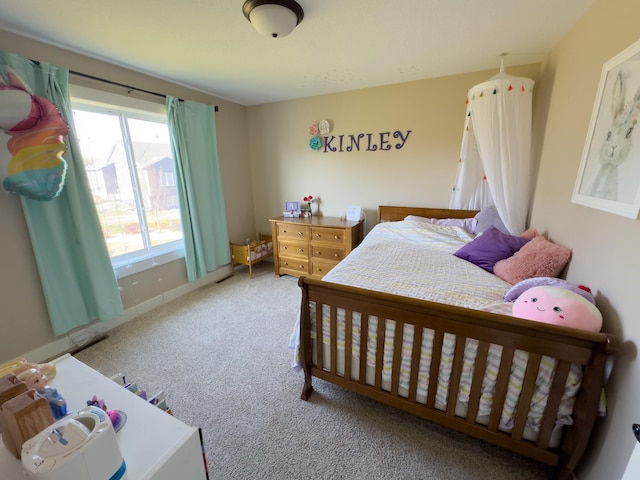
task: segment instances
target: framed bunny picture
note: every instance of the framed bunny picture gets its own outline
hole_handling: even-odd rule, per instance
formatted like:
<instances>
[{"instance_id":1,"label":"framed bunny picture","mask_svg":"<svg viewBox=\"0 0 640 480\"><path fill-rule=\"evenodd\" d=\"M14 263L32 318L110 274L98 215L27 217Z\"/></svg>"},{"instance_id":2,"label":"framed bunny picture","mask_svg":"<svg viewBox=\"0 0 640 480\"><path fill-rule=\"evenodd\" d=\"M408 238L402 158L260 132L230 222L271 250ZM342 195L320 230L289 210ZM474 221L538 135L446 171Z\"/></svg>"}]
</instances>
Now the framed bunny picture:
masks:
<instances>
[{"instance_id":1,"label":"framed bunny picture","mask_svg":"<svg viewBox=\"0 0 640 480\"><path fill-rule=\"evenodd\" d=\"M604 64L602 71L592 115L571 202L636 219L640 209L640 120L640 39Z\"/></svg>"}]
</instances>

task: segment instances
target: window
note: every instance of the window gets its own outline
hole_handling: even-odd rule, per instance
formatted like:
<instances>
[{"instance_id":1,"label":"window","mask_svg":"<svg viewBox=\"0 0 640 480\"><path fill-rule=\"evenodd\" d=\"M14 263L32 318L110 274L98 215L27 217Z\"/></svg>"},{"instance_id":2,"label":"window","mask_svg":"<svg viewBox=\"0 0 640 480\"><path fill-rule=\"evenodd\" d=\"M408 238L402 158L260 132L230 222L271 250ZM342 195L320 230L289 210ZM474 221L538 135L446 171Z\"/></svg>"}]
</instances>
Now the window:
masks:
<instances>
[{"instance_id":1,"label":"window","mask_svg":"<svg viewBox=\"0 0 640 480\"><path fill-rule=\"evenodd\" d=\"M174 163L171 153L166 116L110 105L83 102L73 99L73 113L75 126L91 190L112 262L117 272L120 267L132 269L132 264L151 259L149 266L155 265L158 257L169 252L183 251L183 237L181 225Z\"/></svg>"}]
</instances>

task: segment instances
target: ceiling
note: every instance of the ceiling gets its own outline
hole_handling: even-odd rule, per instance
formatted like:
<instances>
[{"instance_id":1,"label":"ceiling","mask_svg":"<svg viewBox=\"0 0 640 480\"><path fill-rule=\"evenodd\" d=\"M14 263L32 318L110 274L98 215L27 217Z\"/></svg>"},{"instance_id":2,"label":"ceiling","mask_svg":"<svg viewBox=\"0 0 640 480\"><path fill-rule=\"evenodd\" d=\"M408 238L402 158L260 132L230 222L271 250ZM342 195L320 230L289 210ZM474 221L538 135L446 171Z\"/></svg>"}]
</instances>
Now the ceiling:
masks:
<instances>
[{"instance_id":1,"label":"ceiling","mask_svg":"<svg viewBox=\"0 0 640 480\"><path fill-rule=\"evenodd\" d=\"M496 68L500 66L500 54L510 52L504 59L505 67L542 61L555 45L592 4L590 0L297 0L304 10L304 20L289 36L275 39L259 35L241 13L244 0L0 0L0 29L25 36L205 92L246 106Z\"/></svg>"}]
</instances>

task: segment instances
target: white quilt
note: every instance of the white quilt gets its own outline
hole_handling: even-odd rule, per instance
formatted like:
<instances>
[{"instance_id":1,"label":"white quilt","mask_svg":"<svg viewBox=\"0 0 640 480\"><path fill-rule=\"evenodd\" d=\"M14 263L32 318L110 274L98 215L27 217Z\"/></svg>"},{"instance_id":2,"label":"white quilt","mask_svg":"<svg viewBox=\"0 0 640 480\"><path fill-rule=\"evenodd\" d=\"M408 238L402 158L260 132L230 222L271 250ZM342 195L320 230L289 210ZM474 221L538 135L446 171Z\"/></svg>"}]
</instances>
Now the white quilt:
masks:
<instances>
[{"instance_id":1,"label":"white quilt","mask_svg":"<svg viewBox=\"0 0 640 480\"><path fill-rule=\"evenodd\" d=\"M504 293L511 285L467 261L452 254L474 238L462 227L441 226L418 221L377 223L361 244L322 279L326 281L436 302L478 309L503 301Z\"/></svg>"}]
</instances>

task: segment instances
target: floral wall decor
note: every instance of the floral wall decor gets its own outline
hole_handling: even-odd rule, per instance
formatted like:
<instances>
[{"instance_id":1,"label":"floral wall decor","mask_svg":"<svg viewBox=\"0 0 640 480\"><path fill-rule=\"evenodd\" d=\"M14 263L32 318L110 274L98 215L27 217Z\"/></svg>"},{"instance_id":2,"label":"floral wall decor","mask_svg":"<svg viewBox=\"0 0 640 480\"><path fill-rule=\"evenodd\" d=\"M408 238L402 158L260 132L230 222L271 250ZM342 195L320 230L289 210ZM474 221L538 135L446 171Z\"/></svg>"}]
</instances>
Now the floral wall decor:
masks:
<instances>
[{"instance_id":1,"label":"floral wall decor","mask_svg":"<svg viewBox=\"0 0 640 480\"><path fill-rule=\"evenodd\" d=\"M309 142L310 148L317 151L322 148L322 137L319 135L327 135L331 130L331 123L327 120L322 120L316 124L309 125L309 133L312 137Z\"/></svg>"}]
</instances>

